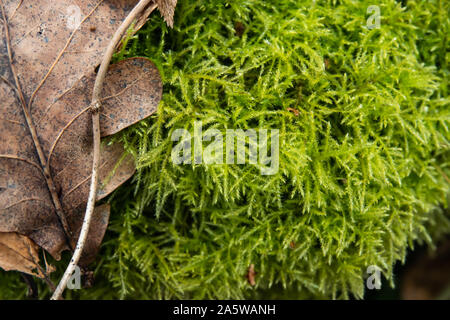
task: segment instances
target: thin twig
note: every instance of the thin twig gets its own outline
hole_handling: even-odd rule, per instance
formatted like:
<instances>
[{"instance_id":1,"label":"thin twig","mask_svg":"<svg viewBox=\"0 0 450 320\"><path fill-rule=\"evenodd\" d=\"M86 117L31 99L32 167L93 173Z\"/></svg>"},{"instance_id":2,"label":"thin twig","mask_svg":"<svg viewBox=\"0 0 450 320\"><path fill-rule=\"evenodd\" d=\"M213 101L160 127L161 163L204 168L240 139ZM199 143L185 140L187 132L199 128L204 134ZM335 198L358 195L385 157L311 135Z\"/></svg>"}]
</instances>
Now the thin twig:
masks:
<instances>
[{"instance_id":1,"label":"thin twig","mask_svg":"<svg viewBox=\"0 0 450 320\"><path fill-rule=\"evenodd\" d=\"M79 261L86 241L94 209L97 191L99 166L100 160L100 131L99 110L101 107L101 95L104 81L106 76L107 70L118 43L121 41L123 35L132 23L146 8L153 0L141 0L133 9L125 19L115 33L110 42L105 52L98 72L94 86L91 105L92 114L93 136L93 162L90 189L85 215L76 247L71 260L64 274L51 298L52 300L56 300L60 299L70 277ZM156 4L152 4L153 10L156 8Z\"/></svg>"}]
</instances>

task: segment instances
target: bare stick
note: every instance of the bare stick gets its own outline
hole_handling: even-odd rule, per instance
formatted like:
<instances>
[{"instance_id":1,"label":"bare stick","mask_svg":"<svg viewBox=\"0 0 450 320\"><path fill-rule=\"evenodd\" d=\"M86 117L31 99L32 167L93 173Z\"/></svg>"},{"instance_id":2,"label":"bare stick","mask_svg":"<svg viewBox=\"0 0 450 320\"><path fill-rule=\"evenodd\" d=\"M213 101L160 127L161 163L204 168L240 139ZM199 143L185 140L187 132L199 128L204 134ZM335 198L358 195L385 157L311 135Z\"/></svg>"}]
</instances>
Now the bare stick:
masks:
<instances>
[{"instance_id":1,"label":"bare stick","mask_svg":"<svg viewBox=\"0 0 450 320\"><path fill-rule=\"evenodd\" d=\"M60 299L70 277L79 261L87 238L91 220L94 210L97 191L99 166L100 160L100 133L99 110L101 107L101 94L103 87L103 83L106 76L107 70L114 52L118 44L126 31L132 23L146 8L154 0L141 0L133 9L125 19L115 33L110 42L105 52L98 72L94 86L91 105L93 132L93 162L90 189L85 215L76 247L71 260L64 274L51 298L53 300L58 300ZM156 7L155 3L151 7L153 11Z\"/></svg>"}]
</instances>

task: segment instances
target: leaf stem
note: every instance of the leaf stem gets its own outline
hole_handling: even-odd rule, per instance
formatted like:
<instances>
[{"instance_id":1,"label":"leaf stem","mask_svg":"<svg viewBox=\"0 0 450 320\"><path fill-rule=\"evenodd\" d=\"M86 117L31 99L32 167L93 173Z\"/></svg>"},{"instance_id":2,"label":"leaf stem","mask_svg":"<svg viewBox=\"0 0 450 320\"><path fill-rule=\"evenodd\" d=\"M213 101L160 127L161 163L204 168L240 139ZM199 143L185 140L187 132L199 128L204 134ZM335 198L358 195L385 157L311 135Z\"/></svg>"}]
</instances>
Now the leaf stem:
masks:
<instances>
[{"instance_id":1,"label":"leaf stem","mask_svg":"<svg viewBox=\"0 0 450 320\"><path fill-rule=\"evenodd\" d=\"M84 218L77 244L70 262L64 274L51 298L53 300L58 300L60 299L70 277L79 261L87 238L92 217L94 210L97 191L100 156L100 131L99 110L101 107L101 96L103 85L111 59L116 49L124 34L130 26L139 16L153 0L140 0L125 19L116 31L111 40L104 54L95 82L93 92L91 105L93 134L93 160L90 190ZM147 13L152 11L158 6L154 3L148 8Z\"/></svg>"}]
</instances>

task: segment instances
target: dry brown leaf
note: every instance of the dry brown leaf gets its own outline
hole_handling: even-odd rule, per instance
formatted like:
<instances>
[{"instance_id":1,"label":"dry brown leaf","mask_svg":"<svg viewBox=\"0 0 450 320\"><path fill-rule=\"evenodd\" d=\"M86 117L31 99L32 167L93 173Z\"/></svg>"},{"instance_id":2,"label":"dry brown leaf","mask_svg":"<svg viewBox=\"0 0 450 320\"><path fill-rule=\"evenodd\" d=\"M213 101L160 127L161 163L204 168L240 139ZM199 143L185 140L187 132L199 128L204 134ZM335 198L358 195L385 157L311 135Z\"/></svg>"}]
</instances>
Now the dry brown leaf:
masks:
<instances>
[{"instance_id":1,"label":"dry brown leaf","mask_svg":"<svg viewBox=\"0 0 450 320\"><path fill-rule=\"evenodd\" d=\"M254 264L251 264L248 269L247 275L246 276L248 281L251 286L255 286L256 283L255 278L256 275L255 268Z\"/></svg>"},{"instance_id":2,"label":"dry brown leaf","mask_svg":"<svg viewBox=\"0 0 450 320\"><path fill-rule=\"evenodd\" d=\"M123 0L85 0L76 2L81 14L79 27L74 29L69 23L69 8L74 8L75 2L67 0L42 0L36 1L0 0L0 97L1 101L0 128L0 236L16 232L31 239L58 259L62 250L67 249L68 245L58 212L62 211L71 235L69 241L73 245L77 238L88 195L92 160L92 127L89 107L95 75L95 68L99 63L110 38L137 1ZM152 114L156 109L162 94L162 85L158 70L148 59L138 58L123 61L110 67L104 84L101 114L102 136L110 135ZM102 199L130 177L135 171L133 160L128 156L123 159L123 147L117 144L103 146L100 169L100 186L97 199ZM87 246L83 252L83 264L88 263L94 257L106 229L110 208L100 207L96 211L90 230ZM9 41L13 62L11 67L7 45ZM30 134L32 127L36 133L35 138ZM18 84L14 76L13 67L18 78ZM28 124L24 113L29 113Z\"/></svg>"},{"instance_id":3,"label":"dry brown leaf","mask_svg":"<svg viewBox=\"0 0 450 320\"><path fill-rule=\"evenodd\" d=\"M27 237L13 232L9 233L0 233L0 267L7 271L11 270L15 270L19 271L42 278L44 274L38 263L39 261L38 250L38 246Z\"/></svg>"},{"instance_id":4,"label":"dry brown leaf","mask_svg":"<svg viewBox=\"0 0 450 320\"><path fill-rule=\"evenodd\" d=\"M157 4L158 8L161 13L168 26L173 27L174 17L175 8L177 4L177 0L155 0Z\"/></svg>"}]
</instances>

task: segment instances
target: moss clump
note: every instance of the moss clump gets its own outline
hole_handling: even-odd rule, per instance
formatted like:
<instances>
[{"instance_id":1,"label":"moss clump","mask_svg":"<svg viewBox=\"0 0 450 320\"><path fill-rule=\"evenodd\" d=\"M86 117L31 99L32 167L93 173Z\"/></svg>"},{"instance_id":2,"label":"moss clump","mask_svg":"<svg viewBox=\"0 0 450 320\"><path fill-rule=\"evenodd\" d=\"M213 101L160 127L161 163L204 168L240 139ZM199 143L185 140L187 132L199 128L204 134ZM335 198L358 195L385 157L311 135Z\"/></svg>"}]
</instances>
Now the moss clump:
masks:
<instances>
[{"instance_id":1,"label":"moss clump","mask_svg":"<svg viewBox=\"0 0 450 320\"><path fill-rule=\"evenodd\" d=\"M175 30L168 30L156 14L117 57L141 55L153 59L162 72L165 93L157 115L117 136L136 157L138 171L133 180L117 191L109 200L114 208L111 223L96 266L97 283L92 289L68 292L74 298L229 298L280 297L288 291L290 298L314 297L363 298L366 267L377 264L388 279L393 280L392 268L395 262L404 259L407 248L424 241L430 244L450 230L449 213L442 209L449 189L449 120L447 36L449 32L448 1L377 1L381 14L380 28L366 28L368 1L314 1L278 0L200 1L186 0L178 3ZM171 160L172 131L182 128L193 131L194 121L202 121L204 127L221 130L259 128L280 129L280 166L277 174L262 176L257 165L239 165L174 165ZM255 265L256 285L251 287L245 277L250 263ZM2 273L0 287L7 280L18 286L18 279Z\"/></svg>"}]
</instances>

